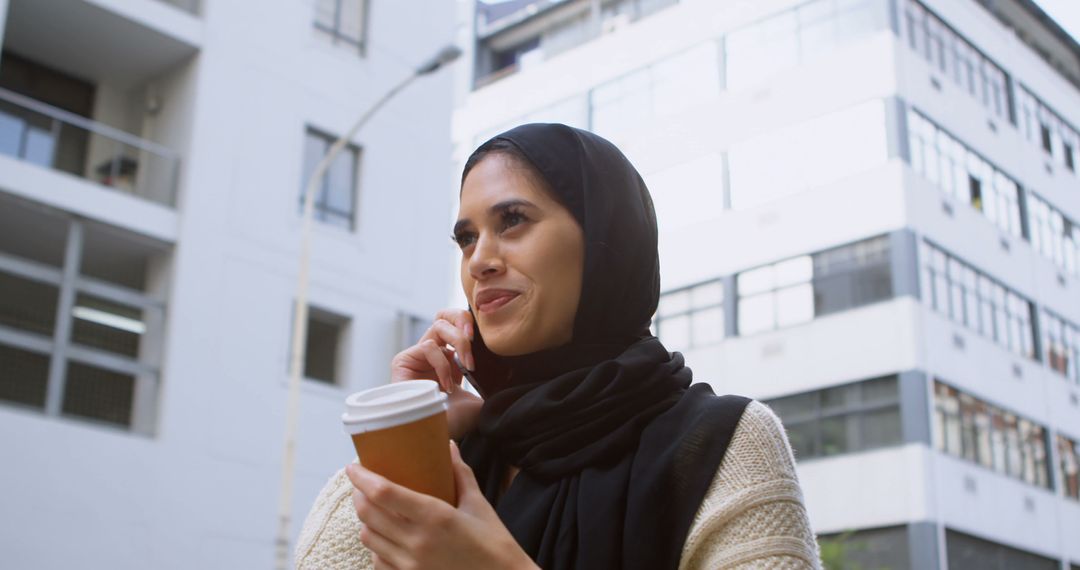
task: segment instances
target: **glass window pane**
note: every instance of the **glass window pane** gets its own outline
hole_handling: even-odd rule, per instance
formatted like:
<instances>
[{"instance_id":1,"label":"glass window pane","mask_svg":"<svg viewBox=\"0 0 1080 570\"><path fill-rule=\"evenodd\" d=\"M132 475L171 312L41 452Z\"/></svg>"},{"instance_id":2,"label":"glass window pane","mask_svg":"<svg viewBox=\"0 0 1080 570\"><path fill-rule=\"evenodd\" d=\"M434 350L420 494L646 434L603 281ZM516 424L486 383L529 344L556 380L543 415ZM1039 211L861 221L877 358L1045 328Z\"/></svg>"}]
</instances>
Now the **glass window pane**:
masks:
<instances>
[{"instance_id":1,"label":"glass window pane","mask_svg":"<svg viewBox=\"0 0 1080 570\"><path fill-rule=\"evenodd\" d=\"M690 309L690 295L688 289L661 295L658 306L658 315L661 317L666 317L674 314L686 312Z\"/></svg>"},{"instance_id":2,"label":"glass window pane","mask_svg":"<svg viewBox=\"0 0 1080 570\"><path fill-rule=\"evenodd\" d=\"M723 302L723 284L720 280L695 287L691 292L694 306L699 307L718 305Z\"/></svg>"},{"instance_id":3,"label":"glass window pane","mask_svg":"<svg viewBox=\"0 0 1080 570\"><path fill-rule=\"evenodd\" d=\"M130 357L138 357L140 341L146 331L146 327L141 309L121 304L80 293L72 310L72 342Z\"/></svg>"},{"instance_id":4,"label":"glass window pane","mask_svg":"<svg viewBox=\"0 0 1080 570\"><path fill-rule=\"evenodd\" d=\"M776 322L779 327L789 326L811 320L814 316L813 286L809 284L798 285L776 291Z\"/></svg>"},{"instance_id":5,"label":"glass window pane","mask_svg":"<svg viewBox=\"0 0 1080 570\"><path fill-rule=\"evenodd\" d=\"M325 202L319 205L324 206L339 214L351 214L353 210L353 200L355 192L356 168L356 151L354 147L346 147L332 163L326 175L326 191Z\"/></svg>"},{"instance_id":6,"label":"glass window pane","mask_svg":"<svg viewBox=\"0 0 1080 570\"><path fill-rule=\"evenodd\" d=\"M776 287L782 287L807 282L811 280L813 273L813 264L811 256L802 256L775 264L775 269Z\"/></svg>"},{"instance_id":7,"label":"glass window pane","mask_svg":"<svg viewBox=\"0 0 1080 570\"><path fill-rule=\"evenodd\" d=\"M703 346L720 342L724 336L724 313L721 307L699 310L691 315L692 322L693 346Z\"/></svg>"},{"instance_id":8,"label":"glass window pane","mask_svg":"<svg viewBox=\"0 0 1080 570\"><path fill-rule=\"evenodd\" d=\"M896 376L888 376L890 377L879 378L866 381L862 383L862 401L867 404L874 403L893 402L898 400L898 380Z\"/></svg>"},{"instance_id":9,"label":"glass window pane","mask_svg":"<svg viewBox=\"0 0 1080 570\"><path fill-rule=\"evenodd\" d=\"M690 347L690 318L687 314L681 316L664 319L660 322L659 329L661 342L670 350L685 350Z\"/></svg>"},{"instance_id":10,"label":"glass window pane","mask_svg":"<svg viewBox=\"0 0 1080 570\"><path fill-rule=\"evenodd\" d=\"M861 441L861 449L869 449L898 444L902 441L901 418L899 408L895 407L886 409L862 413L862 428L860 433Z\"/></svg>"},{"instance_id":11,"label":"glass window pane","mask_svg":"<svg viewBox=\"0 0 1080 570\"><path fill-rule=\"evenodd\" d=\"M24 151L24 159L29 162L45 167L51 167L53 163L53 159L55 146L55 140L50 131L32 127L27 130Z\"/></svg>"},{"instance_id":12,"label":"glass window pane","mask_svg":"<svg viewBox=\"0 0 1080 570\"><path fill-rule=\"evenodd\" d=\"M858 385L845 385L828 388L821 391L821 407L823 412L826 413L841 411L850 406L856 405L858 400Z\"/></svg>"},{"instance_id":13,"label":"glass window pane","mask_svg":"<svg viewBox=\"0 0 1080 570\"><path fill-rule=\"evenodd\" d=\"M854 450L854 439L857 428L854 424L858 416L840 416L838 417L826 418L821 420L822 454L826 456L839 454Z\"/></svg>"},{"instance_id":14,"label":"glass window pane","mask_svg":"<svg viewBox=\"0 0 1080 570\"><path fill-rule=\"evenodd\" d=\"M54 331L59 291L56 286L35 281L0 272L0 305L0 325L52 338Z\"/></svg>"},{"instance_id":15,"label":"glass window pane","mask_svg":"<svg viewBox=\"0 0 1080 570\"><path fill-rule=\"evenodd\" d=\"M335 28L336 5L339 0L316 0L315 7L315 21L317 26L324 27L331 30Z\"/></svg>"},{"instance_id":16,"label":"glass window pane","mask_svg":"<svg viewBox=\"0 0 1080 570\"><path fill-rule=\"evenodd\" d=\"M796 458L801 459L816 457L821 455L817 442L817 431L818 423L815 421L808 422L785 426L789 440Z\"/></svg>"},{"instance_id":17,"label":"glass window pane","mask_svg":"<svg viewBox=\"0 0 1080 570\"><path fill-rule=\"evenodd\" d=\"M740 298L738 306L738 316L739 334L747 335L762 331L773 329L776 321L773 295L768 293L755 296Z\"/></svg>"},{"instance_id":18,"label":"glass window pane","mask_svg":"<svg viewBox=\"0 0 1080 570\"><path fill-rule=\"evenodd\" d=\"M343 37L359 44L363 39L363 5L365 0L339 0L341 9L339 24L339 32Z\"/></svg>"},{"instance_id":19,"label":"glass window pane","mask_svg":"<svg viewBox=\"0 0 1080 570\"><path fill-rule=\"evenodd\" d=\"M50 357L48 355L35 353L4 345L0 345L0 400L43 409L45 404Z\"/></svg>"},{"instance_id":20,"label":"glass window pane","mask_svg":"<svg viewBox=\"0 0 1080 570\"><path fill-rule=\"evenodd\" d=\"M339 354L347 321L342 317L319 311L313 311L309 316L307 327L307 331L304 372L305 378L331 384L339 383Z\"/></svg>"},{"instance_id":21,"label":"glass window pane","mask_svg":"<svg viewBox=\"0 0 1080 570\"><path fill-rule=\"evenodd\" d=\"M819 396L818 392L807 392L774 399L769 401L768 404L781 419L785 425L798 421L801 418L812 417L816 417L818 413L818 408Z\"/></svg>"},{"instance_id":22,"label":"glass window pane","mask_svg":"<svg viewBox=\"0 0 1080 570\"><path fill-rule=\"evenodd\" d=\"M62 411L65 415L77 416L125 426L130 425L135 381L134 376L72 361L67 364L67 377L64 388Z\"/></svg>"},{"instance_id":23,"label":"glass window pane","mask_svg":"<svg viewBox=\"0 0 1080 570\"><path fill-rule=\"evenodd\" d=\"M770 290L775 287L774 269L771 265L739 273L737 277L737 289L740 297L743 297Z\"/></svg>"}]
</instances>

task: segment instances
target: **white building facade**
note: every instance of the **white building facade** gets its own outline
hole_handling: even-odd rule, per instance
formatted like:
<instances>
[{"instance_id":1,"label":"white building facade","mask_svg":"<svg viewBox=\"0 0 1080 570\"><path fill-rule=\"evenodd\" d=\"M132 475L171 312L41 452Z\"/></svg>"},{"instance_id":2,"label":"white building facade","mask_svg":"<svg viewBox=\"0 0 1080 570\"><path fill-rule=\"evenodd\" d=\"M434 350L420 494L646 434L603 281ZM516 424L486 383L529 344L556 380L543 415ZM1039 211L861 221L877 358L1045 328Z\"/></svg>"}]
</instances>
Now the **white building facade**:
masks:
<instances>
[{"instance_id":1,"label":"white building facade","mask_svg":"<svg viewBox=\"0 0 1080 570\"><path fill-rule=\"evenodd\" d=\"M698 380L712 383L718 392L746 394L771 404L784 421L796 453L812 524L824 543L826 561L896 568L1080 568L1080 134L1080 47L1030 1L922 0L540 0L476 6L473 15L473 70L454 120L455 155L459 165L476 145L516 123L558 121L598 132L616 143L638 167L652 191L661 231L662 300L653 327L670 349L683 351Z\"/></svg>"},{"instance_id":2,"label":"white building facade","mask_svg":"<svg viewBox=\"0 0 1080 570\"><path fill-rule=\"evenodd\" d=\"M283 447L290 328L299 262L301 188L322 152L383 94L454 38L454 6L442 1L323 0L252 3L215 0L0 0L0 395L0 568L265 568L273 565ZM442 72L413 83L370 121L332 166L316 200L307 345L291 534L294 538L316 494L332 473L356 456L340 425L342 402L349 392L383 383L414 315L431 315L445 304L453 178L450 137L452 74Z\"/></svg>"}]
</instances>

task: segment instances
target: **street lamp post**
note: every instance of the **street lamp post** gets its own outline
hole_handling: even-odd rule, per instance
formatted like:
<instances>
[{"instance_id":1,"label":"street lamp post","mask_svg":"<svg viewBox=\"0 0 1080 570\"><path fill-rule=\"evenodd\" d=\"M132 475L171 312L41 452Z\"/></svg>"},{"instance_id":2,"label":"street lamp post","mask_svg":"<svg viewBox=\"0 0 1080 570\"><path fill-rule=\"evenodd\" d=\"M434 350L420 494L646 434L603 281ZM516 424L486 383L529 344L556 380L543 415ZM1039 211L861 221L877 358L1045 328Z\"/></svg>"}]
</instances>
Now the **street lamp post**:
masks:
<instances>
[{"instance_id":1,"label":"street lamp post","mask_svg":"<svg viewBox=\"0 0 1080 570\"><path fill-rule=\"evenodd\" d=\"M461 56L461 49L451 45L443 48L433 57L396 85L372 105L355 123L348 131L335 141L313 171L304 188L299 269L293 316L283 461L279 506L276 569L287 570L289 563L289 537L294 476L296 427L299 410L299 390L305 355L305 347L308 308L307 304L312 226L315 191L329 167L340 152L366 122L389 101L418 77L433 73Z\"/></svg>"}]
</instances>

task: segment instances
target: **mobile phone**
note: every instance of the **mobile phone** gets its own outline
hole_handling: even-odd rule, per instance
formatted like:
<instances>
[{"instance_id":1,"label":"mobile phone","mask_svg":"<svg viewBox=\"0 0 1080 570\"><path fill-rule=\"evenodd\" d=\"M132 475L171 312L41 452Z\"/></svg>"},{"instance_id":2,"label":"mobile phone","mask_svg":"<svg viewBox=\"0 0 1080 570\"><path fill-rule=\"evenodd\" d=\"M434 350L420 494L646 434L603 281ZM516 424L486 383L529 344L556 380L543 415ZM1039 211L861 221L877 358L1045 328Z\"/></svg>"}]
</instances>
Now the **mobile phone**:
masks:
<instances>
[{"instance_id":1,"label":"mobile phone","mask_svg":"<svg viewBox=\"0 0 1080 570\"><path fill-rule=\"evenodd\" d=\"M453 359L455 364L461 372L463 376L477 393L484 397L484 393L482 392L479 384L476 380L471 371L468 370L462 363L458 354L455 351Z\"/></svg>"}]
</instances>

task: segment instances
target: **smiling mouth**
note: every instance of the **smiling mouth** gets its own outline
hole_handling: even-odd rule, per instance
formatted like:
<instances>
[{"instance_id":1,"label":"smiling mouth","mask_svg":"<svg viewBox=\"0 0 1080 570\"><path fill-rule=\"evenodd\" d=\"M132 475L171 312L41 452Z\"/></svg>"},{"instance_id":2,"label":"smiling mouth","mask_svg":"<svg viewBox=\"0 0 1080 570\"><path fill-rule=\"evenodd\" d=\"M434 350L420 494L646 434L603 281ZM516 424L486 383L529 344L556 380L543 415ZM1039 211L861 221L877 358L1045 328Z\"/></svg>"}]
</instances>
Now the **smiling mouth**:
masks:
<instances>
[{"instance_id":1,"label":"smiling mouth","mask_svg":"<svg viewBox=\"0 0 1080 570\"><path fill-rule=\"evenodd\" d=\"M479 305L478 310L483 313L490 314L499 310L509 303L518 298L521 294L510 294L501 296Z\"/></svg>"}]
</instances>

